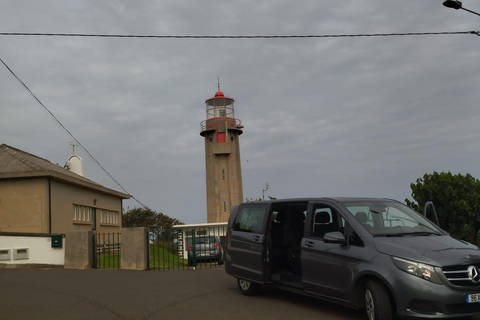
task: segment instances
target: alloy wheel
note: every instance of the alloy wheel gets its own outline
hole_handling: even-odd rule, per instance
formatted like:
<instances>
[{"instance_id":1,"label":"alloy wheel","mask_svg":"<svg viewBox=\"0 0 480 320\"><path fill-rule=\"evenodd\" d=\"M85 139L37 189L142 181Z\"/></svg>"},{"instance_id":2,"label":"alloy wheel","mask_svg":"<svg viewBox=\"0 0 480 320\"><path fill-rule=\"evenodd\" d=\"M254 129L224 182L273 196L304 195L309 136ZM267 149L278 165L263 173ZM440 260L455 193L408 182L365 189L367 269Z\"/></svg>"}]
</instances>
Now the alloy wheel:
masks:
<instances>
[{"instance_id":1,"label":"alloy wheel","mask_svg":"<svg viewBox=\"0 0 480 320\"><path fill-rule=\"evenodd\" d=\"M366 290L365 293L365 304L367 316L369 320L375 320L375 311L374 300L371 292L369 291L371 290Z\"/></svg>"},{"instance_id":2,"label":"alloy wheel","mask_svg":"<svg viewBox=\"0 0 480 320\"><path fill-rule=\"evenodd\" d=\"M250 287L251 283L248 281L240 279L239 282L239 284L242 289L242 290L247 291Z\"/></svg>"}]
</instances>

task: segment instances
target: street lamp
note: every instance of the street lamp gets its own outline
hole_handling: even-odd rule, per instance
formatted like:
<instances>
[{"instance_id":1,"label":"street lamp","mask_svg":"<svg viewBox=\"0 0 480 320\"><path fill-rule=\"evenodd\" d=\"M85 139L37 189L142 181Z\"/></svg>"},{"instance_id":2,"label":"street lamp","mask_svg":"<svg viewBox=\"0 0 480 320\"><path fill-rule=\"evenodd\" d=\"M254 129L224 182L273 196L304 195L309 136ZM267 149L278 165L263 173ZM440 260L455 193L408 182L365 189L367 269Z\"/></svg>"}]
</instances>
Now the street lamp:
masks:
<instances>
[{"instance_id":1,"label":"street lamp","mask_svg":"<svg viewBox=\"0 0 480 320\"><path fill-rule=\"evenodd\" d=\"M443 2L443 5L446 7L456 9L456 10L461 9L469 12L480 16L480 13L475 12L471 10L464 8L463 9L462 3L461 1L455 0L447 0Z\"/></svg>"}]
</instances>

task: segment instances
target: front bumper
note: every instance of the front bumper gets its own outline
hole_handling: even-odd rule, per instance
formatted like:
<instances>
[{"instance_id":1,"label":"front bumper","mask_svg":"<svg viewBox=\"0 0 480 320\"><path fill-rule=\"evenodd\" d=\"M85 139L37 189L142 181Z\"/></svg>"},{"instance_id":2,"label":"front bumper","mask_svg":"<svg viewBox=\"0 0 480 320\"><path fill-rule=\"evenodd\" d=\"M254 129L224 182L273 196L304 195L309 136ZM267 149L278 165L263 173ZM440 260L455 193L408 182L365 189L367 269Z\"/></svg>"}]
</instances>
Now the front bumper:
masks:
<instances>
[{"instance_id":1,"label":"front bumper","mask_svg":"<svg viewBox=\"0 0 480 320\"><path fill-rule=\"evenodd\" d=\"M400 270L396 270L389 279L396 304L398 315L406 317L440 319L456 319L462 317L468 317L480 314L480 303L466 303L466 294L480 293L480 287L472 288L455 287L449 284L442 274L442 281L445 283L441 285L424 280Z\"/></svg>"}]
</instances>

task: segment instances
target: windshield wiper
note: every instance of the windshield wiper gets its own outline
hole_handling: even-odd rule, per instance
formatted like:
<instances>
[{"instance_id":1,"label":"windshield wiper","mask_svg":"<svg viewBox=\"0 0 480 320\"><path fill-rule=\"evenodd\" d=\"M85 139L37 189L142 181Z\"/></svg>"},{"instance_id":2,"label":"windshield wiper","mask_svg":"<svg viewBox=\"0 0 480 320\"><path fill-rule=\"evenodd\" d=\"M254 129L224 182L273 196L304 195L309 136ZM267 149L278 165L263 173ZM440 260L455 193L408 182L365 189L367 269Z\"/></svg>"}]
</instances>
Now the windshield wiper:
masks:
<instances>
[{"instance_id":1,"label":"windshield wiper","mask_svg":"<svg viewBox=\"0 0 480 320\"><path fill-rule=\"evenodd\" d=\"M434 232L422 231L418 231L420 232L414 232L394 233L381 233L375 234L372 236L377 237L394 237L413 236L429 236L434 235L441 236L442 234Z\"/></svg>"},{"instance_id":2,"label":"windshield wiper","mask_svg":"<svg viewBox=\"0 0 480 320\"><path fill-rule=\"evenodd\" d=\"M404 233L404 235L426 236L435 235L443 235L441 234L436 232L428 231L416 231L418 232L414 232Z\"/></svg>"}]
</instances>

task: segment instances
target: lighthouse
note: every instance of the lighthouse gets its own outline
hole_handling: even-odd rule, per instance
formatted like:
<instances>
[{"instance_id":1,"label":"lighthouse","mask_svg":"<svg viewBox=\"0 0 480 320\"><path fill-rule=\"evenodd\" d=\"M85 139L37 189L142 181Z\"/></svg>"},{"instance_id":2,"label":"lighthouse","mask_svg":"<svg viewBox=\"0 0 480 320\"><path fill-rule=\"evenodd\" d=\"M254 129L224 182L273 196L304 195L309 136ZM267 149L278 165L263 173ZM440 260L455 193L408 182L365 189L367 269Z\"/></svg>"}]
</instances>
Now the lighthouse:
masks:
<instances>
[{"instance_id":1,"label":"lighthouse","mask_svg":"<svg viewBox=\"0 0 480 320\"><path fill-rule=\"evenodd\" d=\"M234 111L234 99L225 96L218 85L218 90L213 97L206 100L206 120L201 122L201 130L200 135L204 137L205 147L206 179L207 215L207 223L227 222L231 211L232 207L243 202L243 193L240 156L239 137L243 132L243 127L240 120L235 118Z\"/></svg>"}]
</instances>

